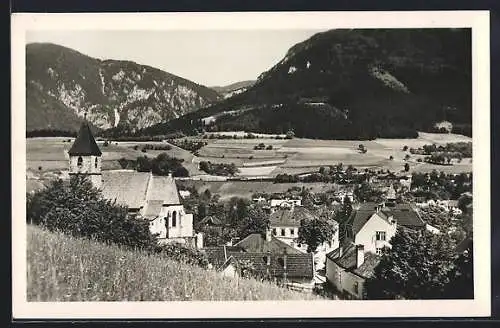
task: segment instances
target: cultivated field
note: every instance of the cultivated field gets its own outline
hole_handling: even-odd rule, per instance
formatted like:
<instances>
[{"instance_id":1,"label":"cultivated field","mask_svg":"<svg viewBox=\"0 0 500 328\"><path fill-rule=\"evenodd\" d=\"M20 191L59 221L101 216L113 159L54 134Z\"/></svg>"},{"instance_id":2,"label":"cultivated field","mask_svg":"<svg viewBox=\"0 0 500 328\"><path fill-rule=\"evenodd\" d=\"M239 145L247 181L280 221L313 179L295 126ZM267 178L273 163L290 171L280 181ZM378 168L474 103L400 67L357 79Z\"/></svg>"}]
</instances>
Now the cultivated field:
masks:
<instances>
[{"instance_id":1,"label":"cultivated field","mask_svg":"<svg viewBox=\"0 0 500 328\"><path fill-rule=\"evenodd\" d=\"M422 133L415 139L379 139L368 141L323 140L297 138L291 139L274 139L267 136L253 139L204 139L208 144L199 150L197 157L188 151L172 145L172 150L149 150L145 153L140 150L144 144L167 144L163 142L114 142L105 147L99 142L103 155L103 170L119 169L118 158L134 159L141 156L153 157L164 151L171 156L184 159L183 165L187 168L191 176L206 174L199 170L199 161L209 161L216 163L233 163L240 169L238 175L246 177L274 176L281 173L296 174L318 171L319 167L341 163L359 168L388 169L392 171L401 171L407 161L410 165L410 172L429 172L435 169L449 173L472 172L472 162L470 158L463 159L461 163L453 162L452 166L436 165L416 161L424 156L409 154L401 150L405 145L411 148L417 148L427 144L444 144L450 142L471 141L472 139L461 135ZM68 158L66 152L72 143L63 141L69 138L29 138L26 144L28 174L34 175L28 185L34 188L40 184L37 178L47 173L66 171L68 166ZM273 149L256 150L253 148L261 143ZM364 154L357 150L360 143L368 149ZM410 160L404 161L405 155L410 155Z\"/></svg>"},{"instance_id":2,"label":"cultivated field","mask_svg":"<svg viewBox=\"0 0 500 328\"><path fill-rule=\"evenodd\" d=\"M68 301L192 301L281 300L320 300L315 295L293 292L269 283L264 283L251 279L240 279L230 280L224 278L216 272L135 251L130 251L114 246L108 246L88 240L73 238L62 234L51 233L34 226L27 226L27 301L51 301L55 302Z\"/></svg>"},{"instance_id":3,"label":"cultivated field","mask_svg":"<svg viewBox=\"0 0 500 328\"><path fill-rule=\"evenodd\" d=\"M250 198L255 193L280 193L285 192L289 189L294 188L305 188L316 193L330 191L334 186L330 184L320 183L274 183L270 181L200 181L194 181L188 180L186 181L179 181L178 184L182 186L190 186L195 187L198 192L201 193L208 189L213 194L219 194L222 200L226 200L234 196L246 198Z\"/></svg>"}]
</instances>

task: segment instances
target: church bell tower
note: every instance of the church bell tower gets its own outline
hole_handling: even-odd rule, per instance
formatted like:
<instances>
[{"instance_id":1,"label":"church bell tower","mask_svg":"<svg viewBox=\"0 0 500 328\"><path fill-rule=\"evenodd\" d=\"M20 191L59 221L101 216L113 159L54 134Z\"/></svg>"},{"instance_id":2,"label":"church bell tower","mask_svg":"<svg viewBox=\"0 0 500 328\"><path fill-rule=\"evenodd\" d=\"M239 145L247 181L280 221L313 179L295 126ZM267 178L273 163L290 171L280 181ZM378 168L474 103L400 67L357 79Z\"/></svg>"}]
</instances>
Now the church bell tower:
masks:
<instances>
[{"instance_id":1,"label":"church bell tower","mask_svg":"<svg viewBox=\"0 0 500 328\"><path fill-rule=\"evenodd\" d=\"M99 189L102 185L101 162L101 156L102 154L93 136L86 118L82 123L76 139L68 152L69 158L69 175L83 174L87 176L94 186Z\"/></svg>"}]
</instances>

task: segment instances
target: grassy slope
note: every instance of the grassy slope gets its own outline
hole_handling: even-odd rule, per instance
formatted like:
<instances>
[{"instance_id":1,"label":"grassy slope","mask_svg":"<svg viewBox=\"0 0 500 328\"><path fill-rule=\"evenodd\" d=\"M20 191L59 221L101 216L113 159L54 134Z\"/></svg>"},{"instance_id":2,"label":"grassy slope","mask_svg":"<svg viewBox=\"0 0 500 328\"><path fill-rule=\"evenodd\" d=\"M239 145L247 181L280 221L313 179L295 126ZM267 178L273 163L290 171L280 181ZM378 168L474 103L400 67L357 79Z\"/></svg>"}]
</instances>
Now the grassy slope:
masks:
<instances>
[{"instance_id":1,"label":"grassy slope","mask_svg":"<svg viewBox=\"0 0 500 328\"><path fill-rule=\"evenodd\" d=\"M62 234L52 233L33 226L28 226L27 235L27 257L28 267L27 296L29 301L177 301L181 300L218 301L241 300L293 300L316 299L313 295L296 293L271 284L245 279L232 281L225 279L217 273L155 256L149 256L140 252L128 251L115 246L106 246L89 240L72 238Z\"/></svg>"}]
</instances>

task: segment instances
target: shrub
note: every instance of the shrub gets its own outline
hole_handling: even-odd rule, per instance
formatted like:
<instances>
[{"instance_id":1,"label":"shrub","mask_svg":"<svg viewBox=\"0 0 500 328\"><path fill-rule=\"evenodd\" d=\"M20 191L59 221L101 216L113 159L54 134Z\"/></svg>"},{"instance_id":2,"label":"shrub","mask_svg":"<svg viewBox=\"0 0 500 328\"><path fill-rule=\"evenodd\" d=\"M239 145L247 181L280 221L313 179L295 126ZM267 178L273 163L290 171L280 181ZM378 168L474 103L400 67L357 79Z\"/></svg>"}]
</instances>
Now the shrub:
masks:
<instances>
[{"instance_id":1,"label":"shrub","mask_svg":"<svg viewBox=\"0 0 500 328\"><path fill-rule=\"evenodd\" d=\"M46 188L37 192L28 198L27 205L27 221L44 227L51 231L58 231L78 237L84 237L107 243L113 243L136 248L151 249L156 243L155 236L151 235L148 221L140 220L128 214L128 209L103 198L99 191L95 189L85 176L76 175L71 177L69 181L55 180Z\"/></svg>"}]
</instances>

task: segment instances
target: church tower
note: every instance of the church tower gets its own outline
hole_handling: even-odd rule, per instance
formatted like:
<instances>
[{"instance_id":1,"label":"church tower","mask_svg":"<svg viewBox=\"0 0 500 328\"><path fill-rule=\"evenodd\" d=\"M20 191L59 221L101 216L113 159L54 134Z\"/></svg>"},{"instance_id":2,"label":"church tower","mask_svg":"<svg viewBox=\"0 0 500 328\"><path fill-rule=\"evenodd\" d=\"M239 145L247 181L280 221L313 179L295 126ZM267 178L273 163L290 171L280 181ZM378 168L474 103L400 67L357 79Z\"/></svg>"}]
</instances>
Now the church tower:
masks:
<instances>
[{"instance_id":1,"label":"church tower","mask_svg":"<svg viewBox=\"0 0 500 328\"><path fill-rule=\"evenodd\" d=\"M76 139L68 152L69 158L69 175L81 174L85 174L96 188L101 188L102 183L101 164L101 156L102 154L93 136L86 118L82 123Z\"/></svg>"}]
</instances>

